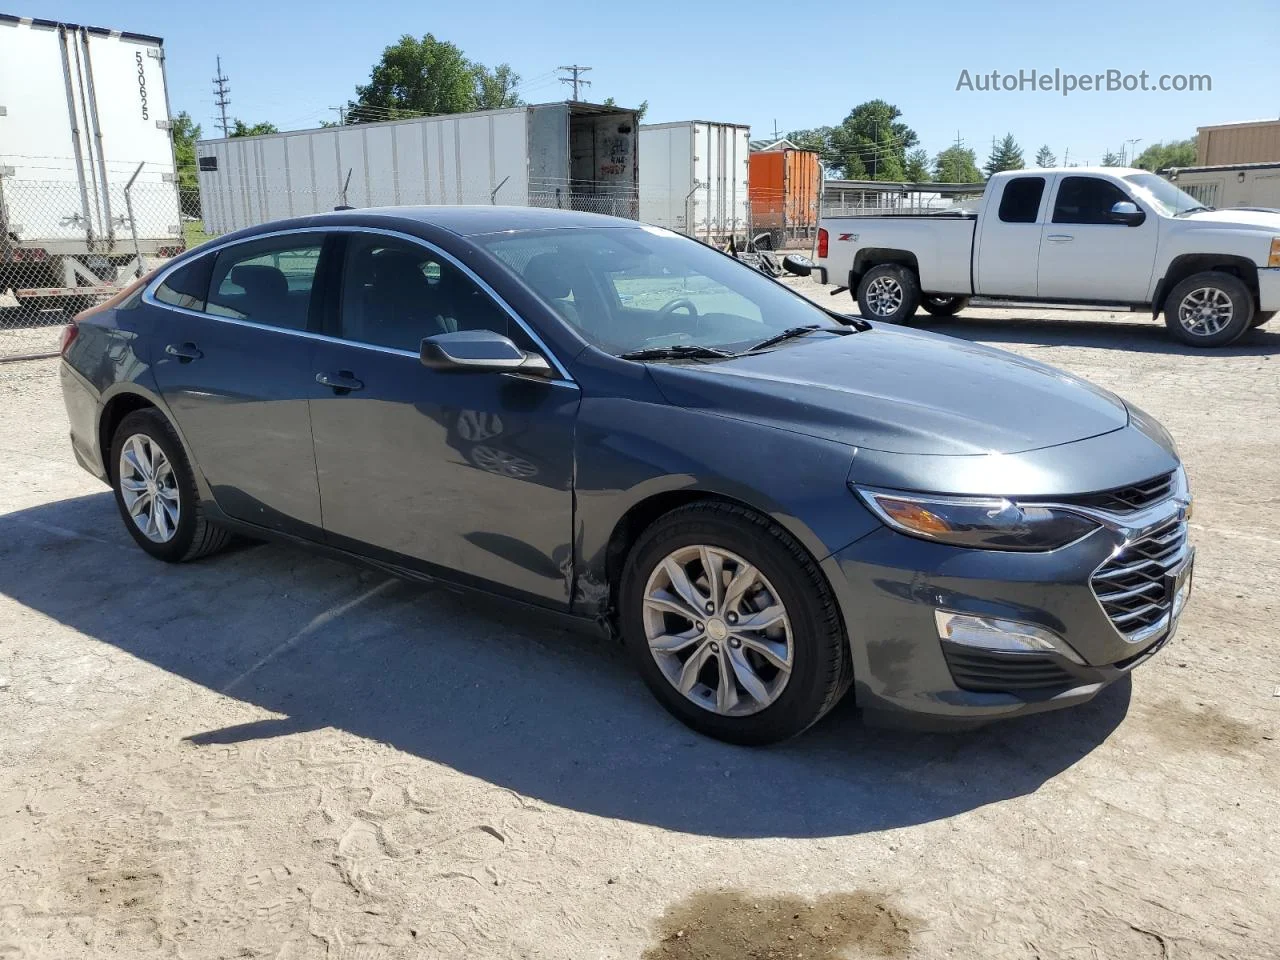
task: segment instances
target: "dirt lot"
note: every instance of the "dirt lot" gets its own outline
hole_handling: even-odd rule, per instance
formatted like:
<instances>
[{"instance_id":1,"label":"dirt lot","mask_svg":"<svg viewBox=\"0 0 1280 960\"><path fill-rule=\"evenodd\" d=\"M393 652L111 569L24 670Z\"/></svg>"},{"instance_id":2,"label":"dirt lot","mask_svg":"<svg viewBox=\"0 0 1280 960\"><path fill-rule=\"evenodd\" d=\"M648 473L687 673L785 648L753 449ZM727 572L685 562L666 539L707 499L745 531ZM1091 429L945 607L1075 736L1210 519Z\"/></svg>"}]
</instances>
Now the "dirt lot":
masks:
<instances>
[{"instance_id":1,"label":"dirt lot","mask_svg":"<svg viewBox=\"0 0 1280 960\"><path fill-rule=\"evenodd\" d=\"M1280 672L1275 625L1280 613L1280 329L1256 331L1232 350L1192 354L1142 317L978 310L935 328L1055 363L1119 391L1162 419L1178 438L1196 493L1197 586L1177 641L1134 676L1086 707L951 737L865 730L847 703L803 738L770 750L735 749L691 735L656 706L617 650L490 605L273 546L248 547L179 569L152 562L128 540L107 491L73 465L52 360L0 366L0 452L8 477L0 501L0 958L343 958L1005 958L1263 958L1280 956Z\"/></svg>"}]
</instances>

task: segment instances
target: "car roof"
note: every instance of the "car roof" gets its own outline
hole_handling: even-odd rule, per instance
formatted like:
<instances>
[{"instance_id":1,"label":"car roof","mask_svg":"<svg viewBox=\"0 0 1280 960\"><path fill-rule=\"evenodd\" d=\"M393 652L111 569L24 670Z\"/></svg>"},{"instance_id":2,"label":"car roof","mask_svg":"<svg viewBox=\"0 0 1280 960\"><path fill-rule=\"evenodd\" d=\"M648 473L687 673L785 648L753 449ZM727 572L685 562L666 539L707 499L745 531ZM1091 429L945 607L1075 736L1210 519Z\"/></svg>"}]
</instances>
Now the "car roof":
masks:
<instances>
[{"instance_id":1,"label":"car roof","mask_svg":"<svg viewBox=\"0 0 1280 960\"><path fill-rule=\"evenodd\" d=\"M312 227L331 225L368 225L375 220L411 221L445 230L463 237L518 231L562 228L622 228L639 226L636 220L564 209L513 206L469 205L431 205L378 207L335 211L305 218L306 225ZM255 230L284 229L296 225L298 221L280 221L259 225Z\"/></svg>"}]
</instances>

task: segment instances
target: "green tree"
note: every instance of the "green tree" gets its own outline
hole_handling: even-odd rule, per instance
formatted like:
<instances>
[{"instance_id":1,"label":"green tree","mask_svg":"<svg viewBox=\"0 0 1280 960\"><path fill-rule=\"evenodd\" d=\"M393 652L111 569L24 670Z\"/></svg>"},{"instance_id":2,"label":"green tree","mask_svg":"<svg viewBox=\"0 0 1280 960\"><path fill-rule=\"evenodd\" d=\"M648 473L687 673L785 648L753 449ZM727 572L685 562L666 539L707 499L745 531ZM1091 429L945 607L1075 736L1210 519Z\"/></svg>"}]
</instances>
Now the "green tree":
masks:
<instances>
[{"instance_id":1,"label":"green tree","mask_svg":"<svg viewBox=\"0 0 1280 960\"><path fill-rule=\"evenodd\" d=\"M929 157L927 151L921 148L912 151L905 156L905 180L912 182L928 182L931 178L929 166Z\"/></svg>"},{"instance_id":2,"label":"green tree","mask_svg":"<svg viewBox=\"0 0 1280 960\"><path fill-rule=\"evenodd\" d=\"M197 166L195 143L201 136L201 126L195 123L187 111L180 111L172 121L171 134L180 187L184 190L198 189Z\"/></svg>"},{"instance_id":3,"label":"green tree","mask_svg":"<svg viewBox=\"0 0 1280 960\"><path fill-rule=\"evenodd\" d=\"M1118 167L1122 165L1122 159L1121 155L1110 151L1105 152L1101 162L1101 166L1106 167Z\"/></svg>"},{"instance_id":4,"label":"green tree","mask_svg":"<svg viewBox=\"0 0 1280 960\"><path fill-rule=\"evenodd\" d=\"M642 121L649 107L649 103L646 98L635 110L638 123ZM613 97L607 97L602 103L603 106L616 107L617 103Z\"/></svg>"},{"instance_id":5,"label":"green tree","mask_svg":"<svg viewBox=\"0 0 1280 960\"><path fill-rule=\"evenodd\" d=\"M934 160L934 174L937 181L948 183L981 183L983 179L982 172L977 168L974 150L957 145L948 148L937 154Z\"/></svg>"},{"instance_id":6,"label":"green tree","mask_svg":"<svg viewBox=\"0 0 1280 960\"><path fill-rule=\"evenodd\" d=\"M827 126L795 130L785 134L785 138L801 149L810 150L817 152L825 166L830 170L834 168L839 172L839 159L834 153L831 146L831 136L834 128Z\"/></svg>"},{"instance_id":7,"label":"green tree","mask_svg":"<svg viewBox=\"0 0 1280 960\"><path fill-rule=\"evenodd\" d=\"M477 109L498 109L519 106L522 102L517 92L520 80L519 75L513 72L509 64L504 63L491 70L479 64L475 64L475 71L477 90Z\"/></svg>"},{"instance_id":8,"label":"green tree","mask_svg":"<svg viewBox=\"0 0 1280 960\"><path fill-rule=\"evenodd\" d=\"M1182 140L1154 143L1140 153L1134 162L1134 166L1151 171L1156 171L1172 167L1195 166L1197 158L1197 151L1195 137Z\"/></svg>"},{"instance_id":9,"label":"green tree","mask_svg":"<svg viewBox=\"0 0 1280 960\"><path fill-rule=\"evenodd\" d=\"M1053 167L1057 165L1057 159L1046 143L1038 150L1035 158L1035 162L1037 166L1042 168Z\"/></svg>"},{"instance_id":10,"label":"green tree","mask_svg":"<svg viewBox=\"0 0 1280 960\"><path fill-rule=\"evenodd\" d=\"M230 137L243 137L279 133L278 127L269 122L261 122L249 125L237 117L229 134Z\"/></svg>"},{"instance_id":11,"label":"green tree","mask_svg":"<svg viewBox=\"0 0 1280 960\"><path fill-rule=\"evenodd\" d=\"M918 144L918 137L912 129L900 121L901 110L883 100L878 99L863 103L853 108L840 125L832 128L828 139L830 158L827 165L837 170L847 179L905 180L906 152Z\"/></svg>"},{"instance_id":12,"label":"green tree","mask_svg":"<svg viewBox=\"0 0 1280 960\"><path fill-rule=\"evenodd\" d=\"M522 102L518 95L519 77L506 63L492 69L469 60L455 44L437 39L429 33L419 39L405 33L395 45L386 47L379 62L372 68L369 83L356 86L356 99L348 103L347 123L373 122L404 117L458 113L482 109L516 106Z\"/></svg>"},{"instance_id":13,"label":"green tree","mask_svg":"<svg viewBox=\"0 0 1280 960\"><path fill-rule=\"evenodd\" d=\"M1001 140L993 144L993 149L983 169L987 177L1000 172L1023 169L1025 164L1021 149L1011 133L1007 133Z\"/></svg>"}]
</instances>

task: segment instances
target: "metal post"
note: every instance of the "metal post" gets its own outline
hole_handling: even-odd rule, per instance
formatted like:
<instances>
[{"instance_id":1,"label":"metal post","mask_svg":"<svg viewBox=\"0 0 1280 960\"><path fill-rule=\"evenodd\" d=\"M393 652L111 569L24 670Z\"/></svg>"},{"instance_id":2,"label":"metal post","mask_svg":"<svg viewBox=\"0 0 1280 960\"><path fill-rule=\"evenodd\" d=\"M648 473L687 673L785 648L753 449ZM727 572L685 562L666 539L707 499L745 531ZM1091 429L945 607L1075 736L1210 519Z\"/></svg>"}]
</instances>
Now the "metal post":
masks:
<instances>
[{"instance_id":1,"label":"metal post","mask_svg":"<svg viewBox=\"0 0 1280 960\"><path fill-rule=\"evenodd\" d=\"M684 203L686 222L686 236L695 237L695 230L690 209L690 200L701 185L696 179L693 182L693 187L686 196Z\"/></svg>"},{"instance_id":2,"label":"metal post","mask_svg":"<svg viewBox=\"0 0 1280 960\"><path fill-rule=\"evenodd\" d=\"M126 184L124 190L126 209L135 252L136 268L135 276L141 278L144 272L138 237L135 218L133 212L131 193L135 181L145 165L145 161L140 163ZM182 212L179 208L179 218Z\"/></svg>"},{"instance_id":3,"label":"metal post","mask_svg":"<svg viewBox=\"0 0 1280 960\"><path fill-rule=\"evenodd\" d=\"M496 205L496 195L510 178L508 174L491 192L491 205Z\"/></svg>"}]
</instances>

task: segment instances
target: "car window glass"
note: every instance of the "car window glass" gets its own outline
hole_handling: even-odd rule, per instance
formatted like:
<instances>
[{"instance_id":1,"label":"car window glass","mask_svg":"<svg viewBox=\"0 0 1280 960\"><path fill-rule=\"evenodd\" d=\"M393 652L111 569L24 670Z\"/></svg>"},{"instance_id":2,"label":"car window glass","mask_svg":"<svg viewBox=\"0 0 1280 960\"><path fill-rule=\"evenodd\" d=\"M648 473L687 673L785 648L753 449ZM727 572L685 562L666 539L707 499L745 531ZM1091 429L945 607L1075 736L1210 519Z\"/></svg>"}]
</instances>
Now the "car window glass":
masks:
<instances>
[{"instance_id":1,"label":"car window glass","mask_svg":"<svg viewBox=\"0 0 1280 960\"><path fill-rule=\"evenodd\" d=\"M157 287L154 295L156 299L162 303L195 311L204 311L209 289L214 256L202 256L180 267L174 271Z\"/></svg>"},{"instance_id":2,"label":"car window glass","mask_svg":"<svg viewBox=\"0 0 1280 960\"><path fill-rule=\"evenodd\" d=\"M303 330L307 328L312 290L323 241L322 235L309 234L304 237L288 235L234 245L219 252L213 268L207 313L289 329Z\"/></svg>"},{"instance_id":3,"label":"car window glass","mask_svg":"<svg viewBox=\"0 0 1280 960\"><path fill-rule=\"evenodd\" d=\"M1062 178L1055 201L1053 223L1102 224L1114 224L1109 215L1114 203L1130 201L1130 197L1110 182L1096 177L1069 176Z\"/></svg>"},{"instance_id":4,"label":"car window glass","mask_svg":"<svg viewBox=\"0 0 1280 960\"><path fill-rule=\"evenodd\" d=\"M395 238L370 234L355 234L349 237L343 275L340 336L349 340L418 353L423 338L463 330L490 330L510 337L512 324L506 312L461 270L427 247Z\"/></svg>"},{"instance_id":5,"label":"car window glass","mask_svg":"<svg viewBox=\"0 0 1280 960\"><path fill-rule=\"evenodd\" d=\"M1005 186L999 209L999 219L1004 222L1013 223L1035 223L1045 185L1045 179L1041 177L1018 177L1010 180Z\"/></svg>"}]
</instances>

